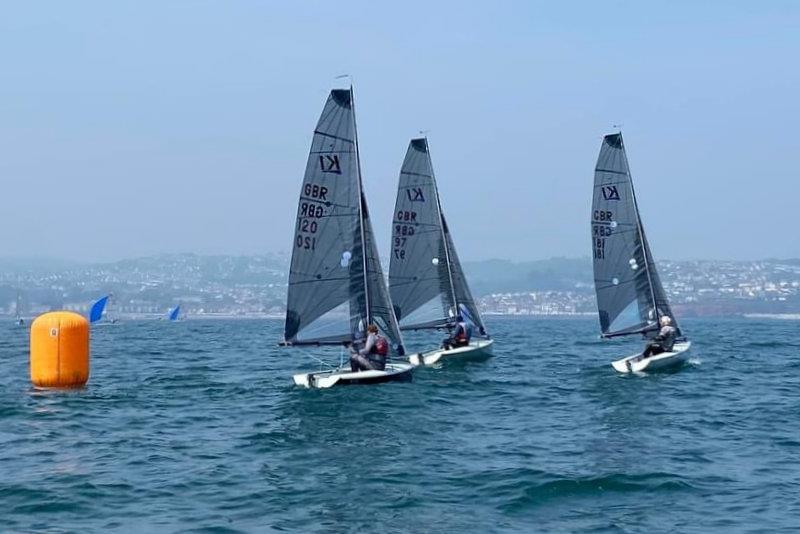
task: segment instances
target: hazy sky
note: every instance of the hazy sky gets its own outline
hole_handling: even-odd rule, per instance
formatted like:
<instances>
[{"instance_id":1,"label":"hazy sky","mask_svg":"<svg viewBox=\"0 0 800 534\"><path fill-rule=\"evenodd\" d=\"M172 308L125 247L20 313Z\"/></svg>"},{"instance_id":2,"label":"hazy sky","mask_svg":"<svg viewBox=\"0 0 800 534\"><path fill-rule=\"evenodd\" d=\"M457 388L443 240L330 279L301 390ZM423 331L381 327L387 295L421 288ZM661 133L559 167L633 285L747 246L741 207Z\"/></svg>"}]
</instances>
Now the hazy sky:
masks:
<instances>
[{"instance_id":1,"label":"hazy sky","mask_svg":"<svg viewBox=\"0 0 800 534\"><path fill-rule=\"evenodd\" d=\"M800 227L794 217L800 195L800 68L800 3L796 2L467 2L390 2L138 1L3 2L0 6L0 179L4 212L0 232L0 255L106 260L163 252L254 253L290 250L297 199L314 126L336 74L353 74L365 185L381 249L386 252L397 178L409 138L424 128L429 136L443 204L462 259L505 258L517 260L590 255L589 220L594 166L602 135L621 122L645 225L656 259L800 257Z\"/></svg>"}]
</instances>

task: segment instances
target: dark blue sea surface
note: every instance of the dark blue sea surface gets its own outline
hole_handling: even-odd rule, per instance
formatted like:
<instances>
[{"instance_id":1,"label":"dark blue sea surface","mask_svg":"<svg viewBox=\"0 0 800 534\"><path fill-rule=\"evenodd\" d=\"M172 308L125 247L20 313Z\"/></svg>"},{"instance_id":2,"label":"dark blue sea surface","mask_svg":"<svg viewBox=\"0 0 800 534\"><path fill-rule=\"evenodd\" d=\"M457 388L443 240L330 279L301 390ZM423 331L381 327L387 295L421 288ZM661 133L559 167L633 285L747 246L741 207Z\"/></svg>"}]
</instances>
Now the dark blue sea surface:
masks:
<instances>
[{"instance_id":1,"label":"dark blue sea surface","mask_svg":"<svg viewBox=\"0 0 800 534\"><path fill-rule=\"evenodd\" d=\"M417 370L411 383L304 391L292 385L291 373L319 368L307 354L338 360L338 350L279 349L280 321L127 322L92 329L92 376L86 389L74 391L36 391L28 383L28 329L0 324L0 530L44 532L80 531L253 532L275 531L442 532L526 532L537 531L628 532L771 532L800 530L800 321L729 319L684 320L682 325L694 342L690 363L676 373L621 377L608 363L639 348L638 340L599 341L595 319L538 319L488 318L497 357L481 363ZM407 336L408 345L424 349L442 336Z\"/></svg>"}]
</instances>

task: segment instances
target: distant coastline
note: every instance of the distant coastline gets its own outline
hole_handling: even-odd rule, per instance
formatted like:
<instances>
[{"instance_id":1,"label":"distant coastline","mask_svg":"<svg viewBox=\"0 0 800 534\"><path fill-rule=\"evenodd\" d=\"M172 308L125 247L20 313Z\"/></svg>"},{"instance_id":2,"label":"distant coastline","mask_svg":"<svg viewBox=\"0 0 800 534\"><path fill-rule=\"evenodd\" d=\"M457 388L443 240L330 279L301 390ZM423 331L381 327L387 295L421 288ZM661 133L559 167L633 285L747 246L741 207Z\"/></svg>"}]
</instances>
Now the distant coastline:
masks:
<instances>
[{"instance_id":1,"label":"distant coastline","mask_svg":"<svg viewBox=\"0 0 800 534\"><path fill-rule=\"evenodd\" d=\"M63 309L85 314L93 302L104 295L113 294L109 312L115 317L148 318L164 317L178 304L188 318L227 319L283 318L285 311L289 264L289 254L269 254L253 256L182 254L168 254L106 263L79 264L67 262L0 258L0 315L31 317L50 310ZM757 261L657 261L659 273L675 313L681 317L700 316L735 316L794 319L800 316L800 259L769 259ZM479 306L485 315L540 317L576 317L591 316L597 314L591 259L584 257L516 262L498 259L464 262L463 267Z\"/></svg>"},{"instance_id":2,"label":"distant coastline","mask_svg":"<svg viewBox=\"0 0 800 534\"><path fill-rule=\"evenodd\" d=\"M747 318L766 319L789 320L800 320L800 313L786 313L784 314L780 313L776 314L766 313L752 313L750 314L743 314L743 316Z\"/></svg>"}]
</instances>

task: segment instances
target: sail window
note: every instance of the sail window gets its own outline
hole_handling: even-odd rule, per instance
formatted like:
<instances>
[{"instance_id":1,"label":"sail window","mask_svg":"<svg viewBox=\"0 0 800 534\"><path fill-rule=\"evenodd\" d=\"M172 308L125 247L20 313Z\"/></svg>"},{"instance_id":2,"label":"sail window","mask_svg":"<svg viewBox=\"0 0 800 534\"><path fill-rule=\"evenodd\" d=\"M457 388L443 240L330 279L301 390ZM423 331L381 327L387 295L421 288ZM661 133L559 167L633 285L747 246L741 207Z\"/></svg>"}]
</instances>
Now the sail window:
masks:
<instances>
[{"instance_id":1,"label":"sail window","mask_svg":"<svg viewBox=\"0 0 800 534\"><path fill-rule=\"evenodd\" d=\"M439 259L435 257L431 260L431 263L434 265L438 265L439 263Z\"/></svg>"},{"instance_id":2,"label":"sail window","mask_svg":"<svg viewBox=\"0 0 800 534\"><path fill-rule=\"evenodd\" d=\"M637 300L633 300L621 310L619 314L612 322L609 326L608 332L617 332L635 327L641 324L641 319L639 313L639 308Z\"/></svg>"}]
</instances>

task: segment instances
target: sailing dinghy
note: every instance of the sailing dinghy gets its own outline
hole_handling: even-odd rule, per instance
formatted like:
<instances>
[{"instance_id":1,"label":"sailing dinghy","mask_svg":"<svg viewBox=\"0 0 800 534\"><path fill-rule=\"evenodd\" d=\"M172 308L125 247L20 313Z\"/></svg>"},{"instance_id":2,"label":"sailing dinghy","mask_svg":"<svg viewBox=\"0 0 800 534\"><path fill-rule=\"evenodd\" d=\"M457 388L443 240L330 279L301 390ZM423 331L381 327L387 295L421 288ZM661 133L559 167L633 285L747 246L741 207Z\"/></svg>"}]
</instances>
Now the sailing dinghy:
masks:
<instances>
[{"instance_id":1,"label":"sailing dinghy","mask_svg":"<svg viewBox=\"0 0 800 534\"><path fill-rule=\"evenodd\" d=\"M20 326L24 326L25 322L22 316L22 307L23 309L22 300L22 295L20 290L18 288L16 296L15 312L16 316L15 321L16 325Z\"/></svg>"},{"instance_id":2,"label":"sailing dinghy","mask_svg":"<svg viewBox=\"0 0 800 534\"><path fill-rule=\"evenodd\" d=\"M486 334L486 330L465 278L442 210L433 170L427 138L411 139L401 170L393 223L389 281L390 291L395 313L402 330L441 329L452 330L456 325L456 316L460 315L474 325L480 334L471 340L468 346L448 349L440 348L422 353L413 354L408 358L414 365L429 365L442 361L483 359L491 356L493 340Z\"/></svg>"},{"instance_id":3,"label":"sailing dinghy","mask_svg":"<svg viewBox=\"0 0 800 534\"><path fill-rule=\"evenodd\" d=\"M92 324L115 324L119 321L115 317L112 317L109 311L111 307L111 301L114 294L109 294L102 297L95 302L92 306L89 313L89 322Z\"/></svg>"},{"instance_id":4,"label":"sailing dinghy","mask_svg":"<svg viewBox=\"0 0 800 534\"><path fill-rule=\"evenodd\" d=\"M650 341L658 333L660 320L664 316L670 317L677 332L677 340L670 351L647 357L640 353L612 362L613 368L622 373L652 371L682 364L687 358L691 343L681 336L681 332L662 285L643 229L621 133L604 136L595 171L591 227L595 286L602 337L607 338L630 335L642 335Z\"/></svg>"},{"instance_id":5,"label":"sailing dinghy","mask_svg":"<svg viewBox=\"0 0 800 534\"><path fill-rule=\"evenodd\" d=\"M393 356L404 356L403 340L392 307L379 259L362 184L354 108L353 89L332 90L315 129L299 201L289 279L284 337L282 345L300 347L340 346L342 351L338 367L315 373L302 373L294 376L295 384L306 387L327 388L335 385L368 384L393 381L410 380L413 366L404 362L392 361ZM345 348L356 347L366 338L366 331L369 324L375 324L391 346L385 369L351 372Z\"/></svg>"}]
</instances>

